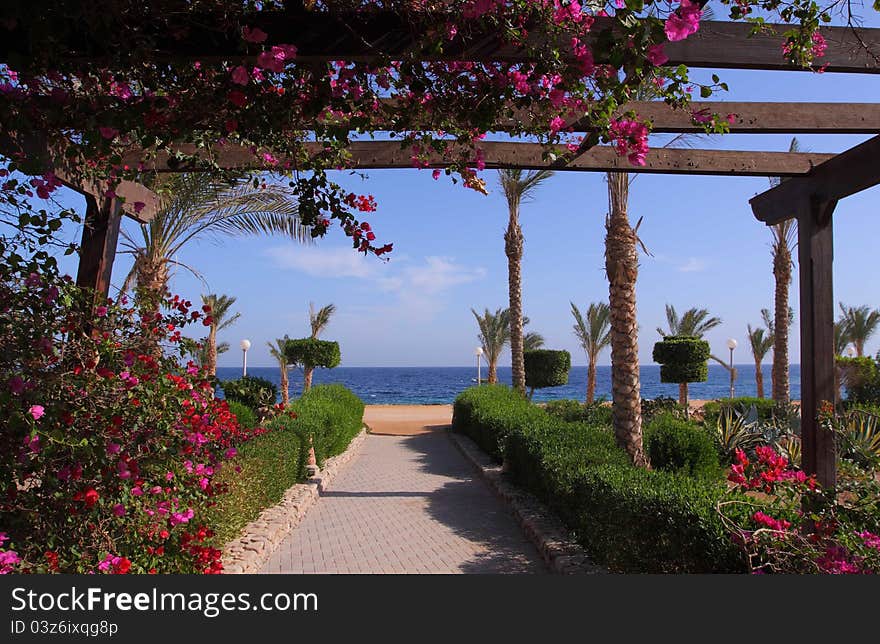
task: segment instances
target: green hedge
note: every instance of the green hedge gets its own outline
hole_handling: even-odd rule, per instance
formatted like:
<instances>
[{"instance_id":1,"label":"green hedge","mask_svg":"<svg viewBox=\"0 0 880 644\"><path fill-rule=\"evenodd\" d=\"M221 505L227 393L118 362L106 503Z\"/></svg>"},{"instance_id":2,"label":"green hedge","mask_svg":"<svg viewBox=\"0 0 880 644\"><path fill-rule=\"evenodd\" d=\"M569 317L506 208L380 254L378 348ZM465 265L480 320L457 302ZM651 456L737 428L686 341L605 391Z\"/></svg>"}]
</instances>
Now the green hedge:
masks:
<instances>
[{"instance_id":1,"label":"green hedge","mask_svg":"<svg viewBox=\"0 0 880 644\"><path fill-rule=\"evenodd\" d=\"M245 428L255 428L258 424L255 412L249 407L242 403L233 400L227 402L229 409L236 417L239 423L239 425Z\"/></svg>"},{"instance_id":2,"label":"green hedge","mask_svg":"<svg viewBox=\"0 0 880 644\"><path fill-rule=\"evenodd\" d=\"M576 400L565 399L547 402L544 408L547 413L568 422L582 422L599 425L610 425L612 421L612 406L601 401L596 401L590 404L586 404Z\"/></svg>"},{"instance_id":3,"label":"green hedge","mask_svg":"<svg viewBox=\"0 0 880 644\"><path fill-rule=\"evenodd\" d=\"M840 371L842 383L846 389L848 403L880 403L880 369L875 358L866 357L837 357L836 362Z\"/></svg>"},{"instance_id":4,"label":"green hedge","mask_svg":"<svg viewBox=\"0 0 880 644\"><path fill-rule=\"evenodd\" d=\"M338 342L321 340L315 338L289 339L285 346L285 353L288 363L310 367L334 368L340 364L341 358L340 348Z\"/></svg>"},{"instance_id":5,"label":"green hedge","mask_svg":"<svg viewBox=\"0 0 880 644\"><path fill-rule=\"evenodd\" d=\"M739 397L730 399L721 399L707 402L702 408L702 412L705 424L710 427L714 427L717 423L718 418L729 410L739 411L748 414L753 406L754 407L759 421L768 421L772 420L777 410L777 403L771 398Z\"/></svg>"},{"instance_id":6,"label":"green hedge","mask_svg":"<svg viewBox=\"0 0 880 644\"><path fill-rule=\"evenodd\" d=\"M516 483L537 495L552 507L576 534L595 562L618 572L745 572L746 564L739 549L728 536L716 512L716 503L726 492L725 482L661 471L651 471L633 467L607 427L567 422L553 417L504 386L472 388L455 399L453 427L470 435L478 444L493 447L496 458L501 451Z\"/></svg>"},{"instance_id":7,"label":"green hedge","mask_svg":"<svg viewBox=\"0 0 880 644\"><path fill-rule=\"evenodd\" d=\"M309 436L313 436L317 460L321 465L325 459L344 451L363 426L364 403L354 394L340 385L317 385L287 408L297 414L295 419L284 413L265 423L267 433L257 436L238 447L238 455L220 470L217 481L226 488L227 493L219 496L214 512L214 526L217 542L222 544L237 536L245 525L256 518L262 510L279 502L287 489L307 478L307 462L309 450Z\"/></svg>"},{"instance_id":8,"label":"green hedge","mask_svg":"<svg viewBox=\"0 0 880 644\"><path fill-rule=\"evenodd\" d=\"M693 423L681 420L669 413L659 415L646 427L644 436L646 453L652 466L657 469L683 473L692 476L718 479L722 473L714 440L704 428Z\"/></svg>"},{"instance_id":9,"label":"green hedge","mask_svg":"<svg viewBox=\"0 0 880 644\"><path fill-rule=\"evenodd\" d=\"M662 383L679 383L702 382L708 380L708 368L707 361L710 356L710 349L707 342L698 338L687 336L669 336L654 345L653 352L653 360L661 365L660 374Z\"/></svg>"},{"instance_id":10,"label":"green hedge","mask_svg":"<svg viewBox=\"0 0 880 644\"><path fill-rule=\"evenodd\" d=\"M542 388L559 386L567 384L571 365L571 357L569 351L559 350L538 349L523 352L525 375L525 383L528 388Z\"/></svg>"},{"instance_id":11,"label":"green hedge","mask_svg":"<svg viewBox=\"0 0 880 644\"><path fill-rule=\"evenodd\" d=\"M278 390L274 383L266 379L252 376L245 376L236 380L224 381L220 383L226 400L240 403L254 410L271 406L277 403Z\"/></svg>"}]
</instances>

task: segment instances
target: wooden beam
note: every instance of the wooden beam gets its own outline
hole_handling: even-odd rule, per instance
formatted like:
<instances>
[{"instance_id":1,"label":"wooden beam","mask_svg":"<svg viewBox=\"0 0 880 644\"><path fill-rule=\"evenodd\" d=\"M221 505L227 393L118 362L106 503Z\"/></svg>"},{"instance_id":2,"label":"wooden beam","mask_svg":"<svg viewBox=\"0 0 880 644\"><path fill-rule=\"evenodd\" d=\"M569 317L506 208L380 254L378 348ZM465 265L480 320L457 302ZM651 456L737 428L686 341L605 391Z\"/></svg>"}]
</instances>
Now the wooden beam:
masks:
<instances>
[{"instance_id":1,"label":"wooden beam","mask_svg":"<svg viewBox=\"0 0 880 644\"><path fill-rule=\"evenodd\" d=\"M93 290L96 304L108 298L113 265L115 257L122 214L119 200L86 193L86 216L84 221L79 264L76 282L78 286Z\"/></svg>"},{"instance_id":2,"label":"wooden beam","mask_svg":"<svg viewBox=\"0 0 880 644\"><path fill-rule=\"evenodd\" d=\"M807 174L815 166L831 158L834 155L814 153L761 152L661 148L650 151L645 167L633 166L610 146L599 146L588 151L560 169L570 171L654 173L677 174L762 176L797 176ZM552 167L553 159L544 159L545 147L536 143L498 142L484 142L479 145L484 152L486 168L511 168L538 169ZM412 169L411 152L395 141L358 141L351 144L352 167L366 169ZM211 156L224 169L268 170L278 166L269 166L246 147L229 145L212 151ZM198 167L168 166L168 153L158 153L148 161L140 151L134 151L123 157L123 163L133 165L143 161L146 170L159 172L198 171ZM429 162L430 167L444 168L452 164L440 155L434 155ZM306 143L305 148L310 157L319 154L324 146L314 143ZM184 154L191 154L197 150L192 145L183 145L178 148ZM278 163L282 167L291 160L281 158ZM559 156L565 152L564 148L558 148Z\"/></svg>"},{"instance_id":3,"label":"wooden beam","mask_svg":"<svg viewBox=\"0 0 880 644\"><path fill-rule=\"evenodd\" d=\"M416 54L422 60L447 60L528 62L533 58L521 47L503 43L495 31L472 33L444 44L444 51L414 51L422 27L404 22L399 15L385 11L375 11L358 15L312 11L291 8L284 11L266 11L248 15L248 24L269 33L269 43L294 43L298 48L298 59L304 63L343 60L374 63L387 58L398 59ZM166 15L156 15L153 23L148 13L139 21L137 33L122 31L115 38L133 37L121 42L103 32L99 36L86 30L69 30L63 34L30 32L20 23L0 40L0 63L14 56L20 61L39 60L42 47L62 47L73 60L105 62L111 51L124 47L141 50L136 53L137 61L241 59L241 38L236 28L215 15L190 13L181 17L176 30L168 27ZM698 32L684 41L667 43L666 52L672 65L682 63L692 67L786 70L798 69L787 64L782 53L783 33L793 26L770 24L758 35L750 37L752 26L743 22L703 21ZM874 52L880 51L880 29L858 29L859 38L847 27L824 27L820 30L828 45L820 64L827 64L827 72L880 73L880 61L863 48L859 40ZM615 19L600 17L593 26L594 37L616 25ZM546 34L535 28L529 32L529 44L536 47L546 43ZM137 44L144 34L154 34L156 39ZM144 45L151 47L149 57L144 52Z\"/></svg>"},{"instance_id":4,"label":"wooden beam","mask_svg":"<svg viewBox=\"0 0 880 644\"><path fill-rule=\"evenodd\" d=\"M812 198L819 198L829 201L836 201L874 186L880 184L880 136L876 136L867 141L830 159L818 166L807 176L789 180L752 198L750 202L754 214L762 222L772 225L797 216L792 207L796 204L808 201Z\"/></svg>"},{"instance_id":5,"label":"wooden beam","mask_svg":"<svg viewBox=\"0 0 880 644\"><path fill-rule=\"evenodd\" d=\"M823 428L818 419L820 410L825 403L833 404L836 396L835 385L833 273L833 228L832 215L837 201L815 198L797 203L798 221L798 249L800 296L801 354L800 359L802 468L807 474L814 474L821 485L827 489L833 489L836 484L836 456L833 432Z\"/></svg>"}]
</instances>

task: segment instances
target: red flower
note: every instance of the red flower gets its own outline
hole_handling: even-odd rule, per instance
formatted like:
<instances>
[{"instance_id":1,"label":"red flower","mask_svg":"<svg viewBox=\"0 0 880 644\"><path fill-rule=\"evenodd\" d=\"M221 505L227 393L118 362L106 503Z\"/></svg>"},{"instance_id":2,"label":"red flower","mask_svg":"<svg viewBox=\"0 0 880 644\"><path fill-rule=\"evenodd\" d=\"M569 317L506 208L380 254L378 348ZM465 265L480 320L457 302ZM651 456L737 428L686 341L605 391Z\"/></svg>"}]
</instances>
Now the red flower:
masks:
<instances>
[{"instance_id":1,"label":"red flower","mask_svg":"<svg viewBox=\"0 0 880 644\"><path fill-rule=\"evenodd\" d=\"M83 499L87 507L91 508L96 504L100 497L98 492L95 489L91 488L85 492Z\"/></svg>"}]
</instances>

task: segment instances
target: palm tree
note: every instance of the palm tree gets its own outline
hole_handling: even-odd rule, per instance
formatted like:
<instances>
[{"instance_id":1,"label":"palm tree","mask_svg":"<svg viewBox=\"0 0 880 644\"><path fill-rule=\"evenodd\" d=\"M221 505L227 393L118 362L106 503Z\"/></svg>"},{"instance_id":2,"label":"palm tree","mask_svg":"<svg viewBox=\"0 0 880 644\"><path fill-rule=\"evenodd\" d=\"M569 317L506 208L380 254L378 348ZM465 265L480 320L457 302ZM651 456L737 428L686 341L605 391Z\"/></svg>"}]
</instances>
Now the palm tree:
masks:
<instances>
[{"instance_id":1,"label":"palm tree","mask_svg":"<svg viewBox=\"0 0 880 644\"><path fill-rule=\"evenodd\" d=\"M289 402L289 379L288 375L289 365L286 355L285 350L289 338L285 334L285 337L277 339L273 342L267 342L267 346L270 354L278 362L280 370L280 377L282 404L286 407Z\"/></svg>"},{"instance_id":2,"label":"palm tree","mask_svg":"<svg viewBox=\"0 0 880 644\"><path fill-rule=\"evenodd\" d=\"M335 305L331 303L325 306L320 309L316 310L314 304L310 302L310 309L309 313L311 333L311 338L316 340L328 325L333 315L336 311ZM304 382L303 391L310 391L312 384L314 367L306 365L303 370L304 372Z\"/></svg>"},{"instance_id":3,"label":"palm tree","mask_svg":"<svg viewBox=\"0 0 880 644\"><path fill-rule=\"evenodd\" d=\"M208 345L207 338L205 338L193 349L189 352L193 359L199 367L204 368L208 363ZM228 342L222 342L217 344L216 345L215 350L217 355L228 352L230 346Z\"/></svg>"},{"instance_id":4,"label":"palm tree","mask_svg":"<svg viewBox=\"0 0 880 644\"><path fill-rule=\"evenodd\" d=\"M217 356L220 352L216 341L218 332L228 328L240 318L240 313L230 314L230 309L237 299L226 295L204 294L201 297L204 306L209 307L208 315L211 321L209 328L209 333L204 343L204 361L203 366L209 375L216 376L216 368Z\"/></svg>"},{"instance_id":5,"label":"palm tree","mask_svg":"<svg viewBox=\"0 0 880 644\"><path fill-rule=\"evenodd\" d=\"M756 374L757 398L764 398L764 385L762 367L762 361L773 345L774 341L773 334L763 328L759 327L753 329L751 325L747 325L748 335L755 364Z\"/></svg>"},{"instance_id":6,"label":"palm tree","mask_svg":"<svg viewBox=\"0 0 880 644\"><path fill-rule=\"evenodd\" d=\"M834 343L835 365L834 378L835 404L841 399L841 385L845 375L845 370L842 364L836 358L844 355L846 348L851 342L848 329L844 319L834 322Z\"/></svg>"},{"instance_id":7,"label":"palm tree","mask_svg":"<svg viewBox=\"0 0 880 644\"><path fill-rule=\"evenodd\" d=\"M123 230L122 253L134 255L134 263L125 281L123 291L136 286L142 306L155 307L166 291L172 266L180 266L199 276L198 271L174 258L188 242L214 234L238 235L281 234L300 242L310 240L309 229L301 224L295 192L284 186L270 185L265 188L255 188L249 176L238 175L231 179L200 174L181 173L165 178L158 190L164 196L159 211L149 223L141 224L135 233Z\"/></svg>"},{"instance_id":8,"label":"palm tree","mask_svg":"<svg viewBox=\"0 0 880 644\"><path fill-rule=\"evenodd\" d=\"M526 332L523 337L523 351L530 351L542 348L545 344L545 339L540 333L534 332Z\"/></svg>"},{"instance_id":9,"label":"palm tree","mask_svg":"<svg viewBox=\"0 0 880 644\"><path fill-rule=\"evenodd\" d=\"M772 397L777 403L788 404L790 397L789 372L789 290L792 277L793 255L793 248L797 238L796 220L792 218L770 227L771 237L771 251L775 288L774 311L775 318L773 328L768 327L774 338L773 360L771 372L772 386ZM801 151L798 139L793 138L788 151L793 152ZM771 186L779 185L782 180L778 177L770 177Z\"/></svg>"},{"instance_id":10,"label":"palm tree","mask_svg":"<svg viewBox=\"0 0 880 644\"><path fill-rule=\"evenodd\" d=\"M489 367L487 380L490 384L497 383L497 363L504 348L510 342L511 332L509 308L497 309L493 314L487 307L482 316L473 309L471 309L479 328L478 338L480 342Z\"/></svg>"},{"instance_id":11,"label":"palm tree","mask_svg":"<svg viewBox=\"0 0 880 644\"><path fill-rule=\"evenodd\" d=\"M525 390L525 375L523 359L523 321L521 265L524 239L519 221L519 212L521 203L530 198L541 184L554 174L549 170L525 171L521 169L505 169L498 171L500 184L508 204L509 217L508 226L504 236L505 244L505 251L508 261L510 338L512 366L512 378L514 388L524 394Z\"/></svg>"},{"instance_id":12,"label":"palm tree","mask_svg":"<svg viewBox=\"0 0 880 644\"><path fill-rule=\"evenodd\" d=\"M573 330L588 358L588 372L586 398L586 404L592 403L595 395L597 359L602 350L610 344L610 306L604 302L592 303L588 306L585 318L575 304L571 302L571 311L575 321Z\"/></svg>"},{"instance_id":13,"label":"palm tree","mask_svg":"<svg viewBox=\"0 0 880 644\"><path fill-rule=\"evenodd\" d=\"M686 336L701 338L710 330L718 326L722 323L721 319L710 315L707 309L690 308L680 318L674 306L666 303L666 312L668 331L658 327L657 331L662 337L675 336ZM686 406L688 397L688 383L679 383L679 403Z\"/></svg>"},{"instance_id":14,"label":"palm tree","mask_svg":"<svg viewBox=\"0 0 880 644\"><path fill-rule=\"evenodd\" d=\"M842 314L842 322L849 340L854 346L857 357L863 357L865 345L870 338L875 334L880 324L880 310L872 310L869 306L851 307L845 307L843 303L839 303Z\"/></svg>"}]
</instances>

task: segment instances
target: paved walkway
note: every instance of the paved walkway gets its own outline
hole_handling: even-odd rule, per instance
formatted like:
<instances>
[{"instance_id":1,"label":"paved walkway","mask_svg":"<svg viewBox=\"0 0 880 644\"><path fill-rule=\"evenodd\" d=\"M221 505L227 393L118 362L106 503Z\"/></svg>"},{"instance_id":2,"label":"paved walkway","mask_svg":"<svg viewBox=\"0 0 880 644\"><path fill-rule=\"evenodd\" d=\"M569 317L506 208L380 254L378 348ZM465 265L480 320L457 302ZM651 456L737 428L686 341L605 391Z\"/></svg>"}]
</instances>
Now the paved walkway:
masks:
<instances>
[{"instance_id":1,"label":"paved walkway","mask_svg":"<svg viewBox=\"0 0 880 644\"><path fill-rule=\"evenodd\" d=\"M332 485L270 558L262 572L270 573L546 573L540 556L503 505L481 480L445 434L446 428L407 435L368 435L359 454L338 473Z\"/></svg>"}]
</instances>

